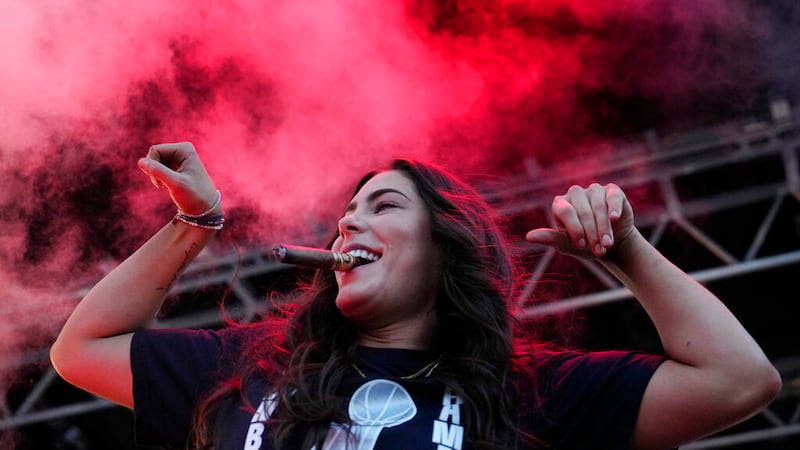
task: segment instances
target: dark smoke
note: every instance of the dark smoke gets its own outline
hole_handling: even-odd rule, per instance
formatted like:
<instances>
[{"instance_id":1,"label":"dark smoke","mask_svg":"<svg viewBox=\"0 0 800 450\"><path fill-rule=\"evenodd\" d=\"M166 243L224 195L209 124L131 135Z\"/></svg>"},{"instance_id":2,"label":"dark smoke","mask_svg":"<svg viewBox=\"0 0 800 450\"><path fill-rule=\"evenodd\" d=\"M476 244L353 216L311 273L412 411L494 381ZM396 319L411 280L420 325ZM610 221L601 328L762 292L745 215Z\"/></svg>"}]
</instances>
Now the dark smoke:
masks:
<instances>
[{"instance_id":1,"label":"dark smoke","mask_svg":"<svg viewBox=\"0 0 800 450\"><path fill-rule=\"evenodd\" d=\"M2 267L0 350L10 368L23 350L48 347L81 292L170 218L174 207L136 168L136 160L155 143L189 140L196 144L222 192L231 221L226 236L243 243L279 241L331 223L344 204L352 182L365 170L398 156L426 158L450 166L455 172L498 175L523 170L527 158L544 166L605 148L594 144L655 129L667 133L763 114L769 99L783 97L795 104L798 98L800 7L795 1L662 2L616 1L408 0L404 3L357 0L234 2L222 7L214 2L148 0L126 4L110 1L4 2L0 51L0 259ZM4 369L0 389L14 376L13 369Z\"/></svg>"}]
</instances>

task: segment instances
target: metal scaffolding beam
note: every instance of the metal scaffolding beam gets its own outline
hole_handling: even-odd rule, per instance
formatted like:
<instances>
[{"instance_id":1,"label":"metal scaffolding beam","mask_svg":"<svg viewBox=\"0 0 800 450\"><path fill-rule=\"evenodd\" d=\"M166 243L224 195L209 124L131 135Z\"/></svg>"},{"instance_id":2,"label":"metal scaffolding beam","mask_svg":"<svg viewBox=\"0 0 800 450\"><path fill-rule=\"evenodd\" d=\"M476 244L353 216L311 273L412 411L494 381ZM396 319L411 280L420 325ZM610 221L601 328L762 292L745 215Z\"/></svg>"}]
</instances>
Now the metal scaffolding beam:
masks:
<instances>
[{"instance_id":1,"label":"metal scaffolding beam","mask_svg":"<svg viewBox=\"0 0 800 450\"><path fill-rule=\"evenodd\" d=\"M517 217L534 212L547 218L552 195L569 185L587 179L614 180L626 190L649 185L664 201L662 205L637 213L637 226L649 231L649 239L656 246L660 245L669 227L679 230L700 248L716 258L717 264L690 273L694 278L704 283L750 274L762 273L782 267L800 264L800 249L795 241L770 254L763 252L765 241L776 225L779 210L787 204L800 201L800 139L797 124L785 121L779 124L760 124L746 128L726 126L704 132L658 139L653 133L638 142L620 146L586 164L571 162L568 169L557 166L546 172L569 175L548 176L541 171L510 176L504 188L483 191L487 200L505 217ZM253 321L271 307L251 281L278 274L286 268L270 259L271 249L254 247L240 252L204 252L188 269L171 294L177 296L216 286L229 286L229 315L243 321ZM583 261L585 269L596 277L601 287L597 290L541 304L532 299L555 258L554 252L530 245L527 256L536 255L529 279L517 300L521 318L531 318L628 300L632 295L598 265ZM63 405L42 401L58 378L53 369L44 371L18 407L12 412L4 399L0 430L12 429L115 407L103 399L91 399ZM677 186L682 178L735 165L767 161L778 161L781 170L774 176L745 185L737 184L696 196L679 195ZM745 251L730 248L719 242L710 231L693 222L695 218L757 204L769 204L760 219L757 229L749 236ZM782 419L771 407L760 416L768 418L769 427L737 433L714 436L683 447L689 449L725 448L749 442L764 441L800 433L800 405L799 401L790 416ZM202 327L220 325L224 319L217 308L184 313L160 322L157 326ZM7 368L47 362L47 348L39 348L6 357L1 364ZM783 375L798 374L800 365L794 360L783 364ZM778 398L784 402L800 399L799 392L788 390ZM535 161L530 161L529 167L536 167Z\"/></svg>"}]
</instances>

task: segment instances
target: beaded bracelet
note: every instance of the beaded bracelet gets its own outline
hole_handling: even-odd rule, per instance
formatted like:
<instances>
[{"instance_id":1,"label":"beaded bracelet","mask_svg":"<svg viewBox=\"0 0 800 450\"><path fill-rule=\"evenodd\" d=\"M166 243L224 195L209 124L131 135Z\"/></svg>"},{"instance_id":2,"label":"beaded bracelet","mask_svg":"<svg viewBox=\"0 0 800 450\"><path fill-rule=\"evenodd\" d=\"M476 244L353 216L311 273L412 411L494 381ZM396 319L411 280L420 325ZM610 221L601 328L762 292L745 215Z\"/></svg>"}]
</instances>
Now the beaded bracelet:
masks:
<instances>
[{"instance_id":1,"label":"beaded bracelet","mask_svg":"<svg viewBox=\"0 0 800 450\"><path fill-rule=\"evenodd\" d=\"M192 226L208 229L217 230L221 230L225 224L224 216L222 213L203 217L193 217L179 213L174 216L173 221L180 221Z\"/></svg>"},{"instance_id":2,"label":"beaded bracelet","mask_svg":"<svg viewBox=\"0 0 800 450\"><path fill-rule=\"evenodd\" d=\"M215 200L211 206L205 211L199 214L189 214L178 208L177 213L173 219L173 223L176 221L180 221L192 226L208 229L219 230L223 228L224 224L224 214L220 213L211 215L211 212L218 207L221 201L221 194L219 190L217 190L217 195Z\"/></svg>"}]
</instances>

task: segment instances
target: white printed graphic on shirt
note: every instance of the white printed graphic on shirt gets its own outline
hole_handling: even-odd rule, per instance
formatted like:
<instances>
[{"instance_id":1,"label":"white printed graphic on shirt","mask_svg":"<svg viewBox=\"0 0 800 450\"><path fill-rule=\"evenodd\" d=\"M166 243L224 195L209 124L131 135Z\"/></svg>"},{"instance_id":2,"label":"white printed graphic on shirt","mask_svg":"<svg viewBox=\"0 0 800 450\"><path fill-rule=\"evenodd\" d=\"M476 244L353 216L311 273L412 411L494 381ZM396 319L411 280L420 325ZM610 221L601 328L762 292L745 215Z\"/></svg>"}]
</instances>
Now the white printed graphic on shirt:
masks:
<instances>
[{"instance_id":1,"label":"white printed graphic on shirt","mask_svg":"<svg viewBox=\"0 0 800 450\"><path fill-rule=\"evenodd\" d=\"M441 411L438 420L434 420L432 442L438 445L436 450L460 450L462 447L464 430L460 423L460 406L462 402L461 398L453 394L450 388L446 388L443 398Z\"/></svg>"},{"instance_id":2,"label":"white printed graphic on shirt","mask_svg":"<svg viewBox=\"0 0 800 450\"><path fill-rule=\"evenodd\" d=\"M263 399L260 405L255 413L252 417L245 441L244 450L260 450L262 445L265 428L264 422L269 418L274 411L277 405L277 393L273 393Z\"/></svg>"},{"instance_id":3,"label":"white printed graphic on shirt","mask_svg":"<svg viewBox=\"0 0 800 450\"><path fill-rule=\"evenodd\" d=\"M322 450L373 450L379 435L382 429L399 425L412 419L417 414L417 408L409 393L399 384L389 380L377 379L366 383L357 389L350 399L348 414L353 423L350 434L339 424L331 424ZM460 449L463 431L459 425L452 425L448 429L447 418L452 417L451 424L458 424L460 399L456 396L449 395L449 390L445 395L442 411L439 418L445 421L440 429L437 420L434 424L434 442L439 442L450 447L439 446L440 449ZM271 416L277 405L277 395L273 393L263 399L256 413L252 416L245 442L244 450L261 450L265 428L264 422Z\"/></svg>"},{"instance_id":4,"label":"white printed graphic on shirt","mask_svg":"<svg viewBox=\"0 0 800 450\"><path fill-rule=\"evenodd\" d=\"M323 446L323 450L373 450L379 435L382 429L399 425L413 418L417 412L417 408L408 392L400 384L387 380L377 379L364 384L354 393L350 400L348 414L353 423L350 434L340 426L336 424L332 424Z\"/></svg>"}]
</instances>

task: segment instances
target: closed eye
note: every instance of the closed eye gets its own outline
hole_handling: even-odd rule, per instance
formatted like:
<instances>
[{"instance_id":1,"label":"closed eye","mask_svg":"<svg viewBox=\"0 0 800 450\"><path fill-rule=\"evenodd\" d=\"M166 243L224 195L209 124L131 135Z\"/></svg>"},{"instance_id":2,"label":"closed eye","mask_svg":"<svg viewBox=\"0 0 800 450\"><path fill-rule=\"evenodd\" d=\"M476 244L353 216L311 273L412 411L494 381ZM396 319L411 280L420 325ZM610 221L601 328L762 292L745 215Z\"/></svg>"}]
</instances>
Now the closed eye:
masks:
<instances>
[{"instance_id":1,"label":"closed eye","mask_svg":"<svg viewBox=\"0 0 800 450\"><path fill-rule=\"evenodd\" d=\"M375 213L379 213L389 208L393 208L399 206L395 204L390 202L380 202L375 205L374 210Z\"/></svg>"}]
</instances>

